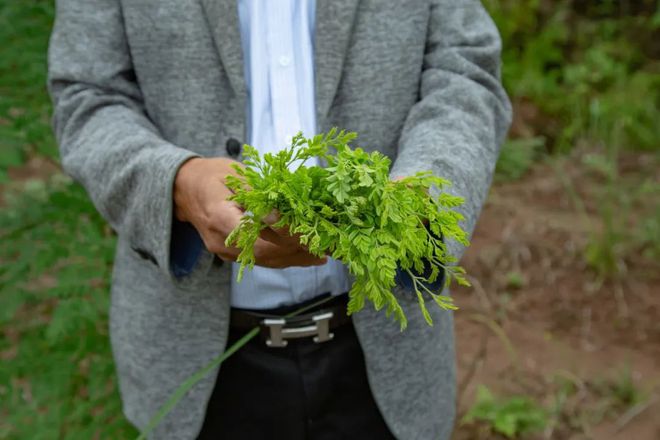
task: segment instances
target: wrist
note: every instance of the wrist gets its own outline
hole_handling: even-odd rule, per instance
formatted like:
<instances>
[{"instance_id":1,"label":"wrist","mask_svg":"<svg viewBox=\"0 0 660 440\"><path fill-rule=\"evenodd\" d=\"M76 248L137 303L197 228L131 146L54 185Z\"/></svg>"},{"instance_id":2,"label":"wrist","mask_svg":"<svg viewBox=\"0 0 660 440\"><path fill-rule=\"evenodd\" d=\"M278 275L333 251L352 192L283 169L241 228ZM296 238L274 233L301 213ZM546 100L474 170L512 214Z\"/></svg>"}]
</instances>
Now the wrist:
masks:
<instances>
[{"instance_id":1,"label":"wrist","mask_svg":"<svg viewBox=\"0 0 660 440\"><path fill-rule=\"evenodd\" d=\"M180 166L175 177L173 191L174 216L178 220L184 222L190 221L190 217L191 205L193 201L192 196L194 189L196 179L199 175L199 167L204 159L196 157L188 160Z\"/></svg>"}]
</instances>

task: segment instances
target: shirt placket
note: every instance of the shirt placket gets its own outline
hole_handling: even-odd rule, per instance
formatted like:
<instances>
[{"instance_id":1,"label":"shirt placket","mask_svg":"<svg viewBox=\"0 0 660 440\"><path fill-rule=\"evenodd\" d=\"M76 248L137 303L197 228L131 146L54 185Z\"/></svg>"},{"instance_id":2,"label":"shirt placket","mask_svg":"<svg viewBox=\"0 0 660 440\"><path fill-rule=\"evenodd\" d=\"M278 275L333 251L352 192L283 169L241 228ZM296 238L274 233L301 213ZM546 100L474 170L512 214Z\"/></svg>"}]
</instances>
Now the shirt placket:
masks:
<instances>
[{"instance_id":1,"label":"shirt placket","mask_svg":"<svg viewBox=\"0 0 660 440\"><path fill-rule=\"evenodd\" d=\"M290 1L267 1L269 21L268 19L269 67L269 77L271 97L271 102L273 113L276 144L270 147L276 151L290 144L293 135L302 129L296 83L294 50L293 45L293 29L289 26L283 26L282 23L291 23L292 6Z\"/></svg>"}]
</instances>

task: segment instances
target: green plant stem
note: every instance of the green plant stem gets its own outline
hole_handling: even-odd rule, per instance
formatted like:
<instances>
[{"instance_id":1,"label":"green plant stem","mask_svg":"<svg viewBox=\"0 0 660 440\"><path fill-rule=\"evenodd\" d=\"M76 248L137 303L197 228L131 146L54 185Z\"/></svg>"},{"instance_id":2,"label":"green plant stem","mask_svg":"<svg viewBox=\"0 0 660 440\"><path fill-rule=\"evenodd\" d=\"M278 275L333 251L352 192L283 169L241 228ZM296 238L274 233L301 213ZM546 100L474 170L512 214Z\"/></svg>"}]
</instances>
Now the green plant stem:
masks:
<instances>
[{"instance_id":1,"label":"green plant stem","mask_svg":"<svg viewBox=\"0 0 660 440\"><path fill-rule=\"evenodd\" d=\"M213 370L218 367L228 358L255 337L259 332L259 327L254 327L220 355L207 364L207 365L190 376L181 384L164 404L159 409L149 422L147 426L136 439L139 440L146 440L147 438L160 423L165 416L170 412L189 390ZM323 304L334 297L330 296L296 310L284 316L287 318L295 316L319 305Z\"/></svg>"}]
</instances>

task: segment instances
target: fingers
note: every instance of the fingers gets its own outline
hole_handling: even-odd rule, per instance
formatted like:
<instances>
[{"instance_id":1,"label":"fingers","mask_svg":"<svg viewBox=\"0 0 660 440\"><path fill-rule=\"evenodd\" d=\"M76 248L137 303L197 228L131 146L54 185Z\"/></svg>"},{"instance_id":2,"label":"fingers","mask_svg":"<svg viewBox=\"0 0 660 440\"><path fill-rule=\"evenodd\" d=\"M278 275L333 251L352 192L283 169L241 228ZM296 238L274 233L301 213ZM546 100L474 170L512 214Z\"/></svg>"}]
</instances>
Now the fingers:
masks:
<instances>
[{"instance_id":1,"label":"fingers","mask_svg":"<svg viewBox=\"0 0 660 440\"><path fill-rule=\"evenodd\" d=\"M321 265L327 263L327 257L319 258L311 254L301 246L298 235L289 235L287 227L274 229L268 228L261 231L261 238L257 239L254 245L254 254L257 265L272 268L281 268L293 266L310 266ZM240 249L226 246L225 242L226 238L239 223L241 218L244 214L240 207L236 203L224 201L211 213L209 225L201 234L207 249L225 261L236 261L240 253ZM267 224L271 225L279 221L279 214L274 210L267 218Z\"/></svg>"},{"instance_id":2,"label":"fingers","mask_svg":"<svg viewBox=\"0 0 660 440\"><path fill-rule=\"evenodd\" d=\"M287 237L292 237L289 230L287 226L281 227L274 227L273 225L277 223L281 219L280 214L277 210L273 209L267 216L263 218L263 222L268 225L270 230L274 231L278 236L289 238Z\"/></svg>"},{"instance_id":3,"label":"fingers","mask_svg":"<svg viewBox=\"0 0 660 440\"><path fill-rule=\"evenodd\" d=\"M238 226L244 214L244 212L239 204L233 201L223 201L216 206L209 217L209 229L218 232L226 237Z\"/></svg>"},{"instance_id":4,"label":"fingers","mask_svg":"<svg viewBox=\"0 0 660 440\"><path fill-rule=\"evenodd\" d=\"M300 234L291 234L289 228L285 226L283 227L274 227L272 226L280 220L280 213L276 210L274 210L262 220L270 227L261 231L261 237L265 240L281 246L291 246L297 248L297 250L302 249L306 250L306 247L300 243Z\"/></svg>"},{"instance_id":5,"label":"fingers","mask_svg":"<svg viewBox=\"0 0 660 440\"><path fill-rule=\"evenodd\" d=\"M315 256L304 250L279 246L261 239L258 239L254 246L254 250L256 265L271 268L284 268L294 266L298 266L302 267L324 265L327 261L326 257L320 258ZM228 248L226 247L215 252L219 257L225 261L236 261L240 252L238 248Z\"/></svg>"},{"instance_id":6,"label":"fingers","mask_svg":"<svg viewBox=\"0 0 660 440\"><path fill-rule=\"evenodd\" d=\"M225 241L227 237L238 225L243 215L243 213L238 204L234 202L229 202L225 200L218 203L210 209L206 217L203 227L199 229L200 234L206 247L210 252L215 254L225 261L235 261L240 252L239 248L226 246Z\"/></svg>"},{"instance_id":7,"label":"fingers","mask_svg":"<svg viewBox=\"0 0 660 440\"><path fill-rule=\"evenodd\" d=\"M257 261L269 260L275 258L284 258L299 252L301 249L289 246L282 246L260 238L255 242L254 249L254 254Z\"/></svg>"},{"instance_id":8,"label":"fingers","mask_svg":"<svg viewBox=\"0 0 660 440\"><path fill-rule=\"evenodd\" d=\"M307 266L324 264L328 261L326 257L320 258L311 254L305 249L299 247L285 246L281 246L262 239L258 239L254 247L255 258L258 265L269 267Z\"/></svg>"},{"instance_id":9,"label":"fingers","mask_svg":"<svg viewBox=\"0 0 660 440\"><path fill-rule=\"evenodd\" d=\"M307 249L300 242L300 235L298 234L292 235L288 234L288 229L282 228L275 229L271 228L265 228L260 233L260 237L264 240L279 246L292 248L292 251L298 251L301 249Z\"/></svg>"},{"instance_id":10,"label":"fingers","mask_svg":"<svg viewBox=\"0 0 660 440\"><path fill-rule=\"evenodd\" d=\"M237 161L233 161L228 165L230 166L223 167L221 176L223 176L223 183L224 181L224 177L227 175L232 175L236 177L241 177L235 167L244 168L246 166L242 163Z\"/></svg>"},{"instance_id":11,"label":"fingers","mask_svg":"<svg viewBox=\"0 0 660 440\"><path fill-rule=\"evenodd\" d=\"M274 231L273 229L269 228L264 228L260 233L260 237L264 240L271 243L280 245L284 245L284 237Z\"/></svg>"},{"instance_id":12,"label":"fingers","mask_svg":"<svg viewBox=\"0 0 660 440\"><path fill-rule=\"evenodd\" d=\"M237 260L240 253L240 250L236 248L226 248L215 252L214 252L220 259L226 262L234 262Z\"/></svg>"},{"instance_id":13,"label":"fingers","mask_svg":"<svg viewBox=\"0 0 660 440\"><path fill-rule=\"evenodd\" d=\"M297 252L295 249L283 248L274 244L261 239L257 239L254 246L254 255L257 262L268 260L272 260L274 258L283 258ZM225 246L224 241L222 246L215 249L214 253L222 259L226 261L236 261L240 253L240 249L235 247L229 247ZM219 237L222 241L222 236Z\"/></svg>"},{"instance_id":14,"label":"fingers","mask_svg":"<svg viewBox=\"0 0 660 440\"><path fill-rule=\"evenodd\" d=\"M287 256L279 256L260 260L262 261L257 260L257 265L272 268L283 268L295 266L304 267L324 265L327 261L327 258L319 258L305 251L301 251Z\"/></svg>"}]
</instances>

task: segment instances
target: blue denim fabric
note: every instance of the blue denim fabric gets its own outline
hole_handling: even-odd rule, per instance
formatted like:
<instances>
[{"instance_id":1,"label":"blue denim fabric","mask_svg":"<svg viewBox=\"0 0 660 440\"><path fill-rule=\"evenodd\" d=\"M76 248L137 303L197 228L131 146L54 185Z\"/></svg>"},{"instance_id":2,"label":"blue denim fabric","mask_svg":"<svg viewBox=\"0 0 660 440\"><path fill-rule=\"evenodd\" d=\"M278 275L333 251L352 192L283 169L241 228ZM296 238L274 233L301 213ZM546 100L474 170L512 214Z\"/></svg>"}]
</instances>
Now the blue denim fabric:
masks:
<instances>
[{"instance_id":1,"label":"blue denim fabric","mask_svg":"<svg viewBox=\"0 0 660 440\"><path fill-rule=\"evenodd\" d=\"M171 259L170 257L171 270L175 277L181 278L191 273L203 249L204 245L200 235L190 223L185 222L181 222L175 219L173 222L172 229L170 249Z\"/></svg>"}]
</instances>

